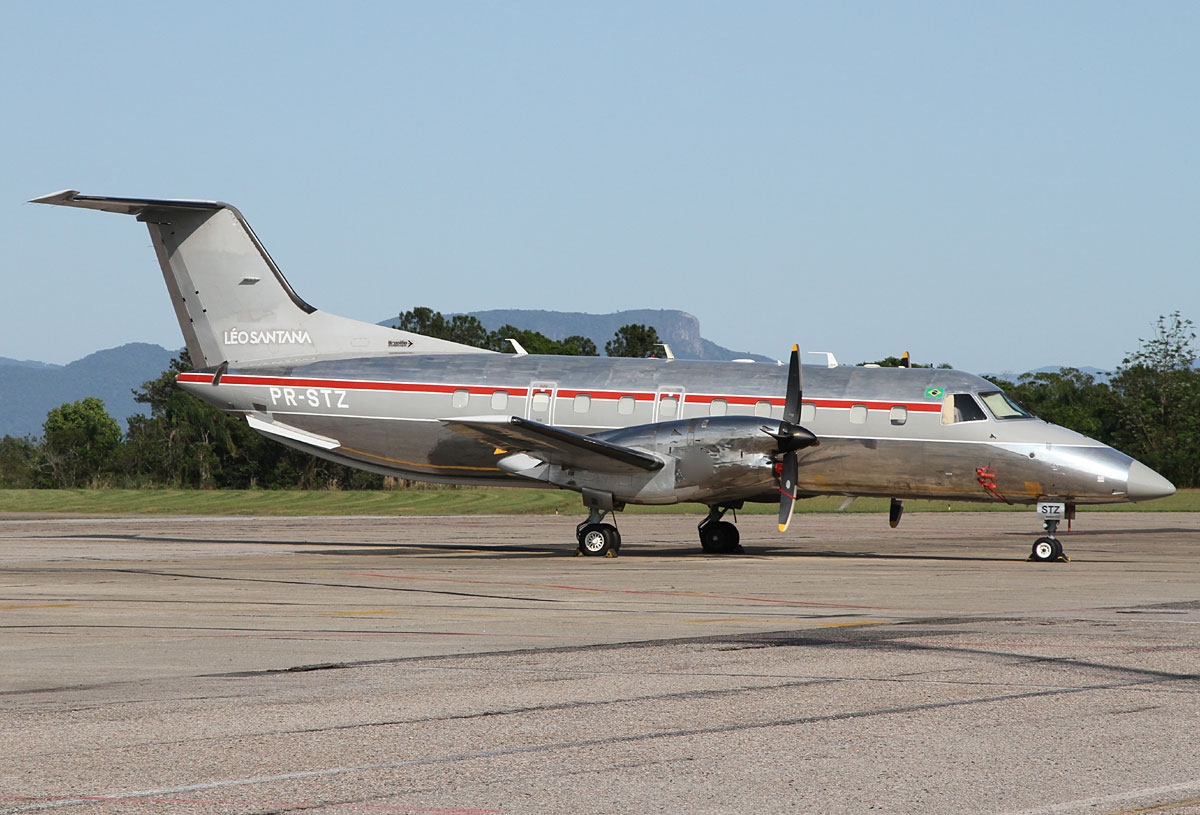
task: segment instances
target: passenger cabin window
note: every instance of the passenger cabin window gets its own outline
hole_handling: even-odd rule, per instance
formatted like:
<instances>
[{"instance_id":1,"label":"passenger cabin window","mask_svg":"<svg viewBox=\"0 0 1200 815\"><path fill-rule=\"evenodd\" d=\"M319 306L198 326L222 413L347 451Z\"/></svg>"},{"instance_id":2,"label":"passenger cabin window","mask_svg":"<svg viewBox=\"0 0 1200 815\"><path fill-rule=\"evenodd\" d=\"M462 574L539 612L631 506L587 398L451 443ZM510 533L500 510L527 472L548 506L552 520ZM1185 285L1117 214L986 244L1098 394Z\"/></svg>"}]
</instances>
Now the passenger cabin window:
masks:
<instances>
[{"instance_id":1,"label":"passenger cabin window","mask_svg":"<svg viewBox=\"0 0 1200 815\"><path fill-rule=\"evenodd\" d=\"M756 402L754 410L754 416L762 418L769 418L771 414L771 410L772 406L770 400L760 400Z\"/></svg>"},{"instance_id":2,"label":"passenger cabin window","mask_svg":"<svg viewBox=\"0 0 1200 815\"><path fill-rule=\"evenodd\" d=\"M635 400L634 396L623 396L619 398L617 407L619 415L628 416L634 414Z\"/></svg>"},{"instance_id":3,"label":"passenger cabin window","mask_svg":"<svg viewBox=\"0 0 1200 815\"><path fill-rule=\"evenodd\" d=\"M1001 420L1019 418L1034 418L1031 413L1000 391L994 391L979 394L980 398L995 418Z\"/></svg>"},{"instance_id":4,"label":"passenger cabin window","mask_svg":"<svg viewBox=\"0 0 1200 815\"><path fill-rule=\"evenodd\" d=\"M452 407L459 409L467 407L469 400L469 391L465 389L456 389L452 395Z\"/></svg>"},{"instance_id":5,"label":"passenger cabin window","mask_svg":"<svg viewBox=\"0 0 1200 815\"><path fill-rule=\"evenodd\" d=\"M800 420L803 422L810 422L814 420L815 416L815 404L810 402L802 402L801 409Z\"/></svg>"},{"instance_id":6,"label":"passenger cabin window","mask_svg":"<svg viewBox=\"0 0 1200 815\"><path fill-rule=\"evenodd\" d=\"M586 413L590 410L591 398L589 394L578 394L574 397L573 406L574 413Z\"/></svg>"},{"instance_id":7,"label":"passenger cabin window","mask_svg":"<svg viewBox=\"0 0 1200 815\"><path fill-rule=\"evenodd\" d=\"M850 412L850 422L853 424L864 424L868 416L868 406L860 404L851 405Z\"/></svg>"},{"instance_id":8,"label":"passenger cabin window","mask_svg":"<svg viewBox=\"0 0 1200 815\"><path fill-rule=\"evenodd\" d=\"M986 420L987 416L971 394L967 393L958 393L945 396L943 403L942 418L943 424L948 424Z\"/></svg>"},{"instance_id":9,"label":"passenger cabin window","mask_svg":"<svg viewBox=\"0 0 1200 815\"><path fill-rule=\"evenodd\" d=\"M889 413L890 423L893 425L905 425L907 418L908 409L904 406L892 406Z\"/></svg>"},{"instance_id":10,"label":"passenger cabin window","mask_svg":"<svg viewBox=\"0 0 1200 815\"><path fill-rule=\"evenodd\" d=\"M662 421L673 419L676 415L678 406L678 399L675 397L664 397L660 399L659 408L659 420Z\"/></svg>"},{"instance_id":11,"label":"passenger cabin window","mask_svg":"<svg viewBox=\"0 0 1200 815\"><path fill-rule=\"evenodd\" d=\"M495 411L503 411L507 409L508 393L507 391L494 391L491 397L491 409Z\"/></svg>"},{"instance_id":12,"label":"passenger cabin window","mask_svg":"<svg viewBox=\"0 0 1200 815\"><path fill-rule=\"evenodd\" d=\"M722 399L714 399L710 404L710 416L725 416L728 412L728 404L726 400Z\"/></svg>"},{"instance_id":13,"label":"passenger cabin window","mask_svg":"<svg viewBox=\"0 0 1200 815\"><path fill-rule=\"evenodd\" d=\"M541 391L534 393L532 400L532 410L539 412L544 412L549 408L550 402L550 393Z\"/></svg>"}]
</instances>

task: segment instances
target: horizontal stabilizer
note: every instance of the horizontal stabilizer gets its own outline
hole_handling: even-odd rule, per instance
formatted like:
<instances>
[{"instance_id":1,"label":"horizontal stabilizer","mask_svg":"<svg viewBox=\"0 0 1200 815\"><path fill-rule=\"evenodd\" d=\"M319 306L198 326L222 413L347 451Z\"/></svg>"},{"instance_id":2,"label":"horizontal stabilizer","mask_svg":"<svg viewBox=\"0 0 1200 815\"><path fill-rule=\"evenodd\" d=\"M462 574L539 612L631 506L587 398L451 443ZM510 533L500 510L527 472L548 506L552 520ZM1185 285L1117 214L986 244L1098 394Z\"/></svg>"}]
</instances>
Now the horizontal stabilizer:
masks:
<instances>
[{"instance_id":1,"label":"horizontal stabilizer","mask_svg":"<svg viewBox=\"0 0 1200 815\"><path fill-rule=\"evenodd\" d=\"M661 460L645 452L518 417L482 417L448 420L441 420L444 425L462 434L494 446L507 453L526 453L547 462L564 468L606 473L645 473L661 469L665 465Z\"/></svg>"},{"instance_id":2,"label":"horizontal stabilizer","mask_svg":"<svg viewBox=\"0 0 1200 815\"><path fill-rule=\"evenodd\" d=\"M30 203L36 203L83 208L136 216L149 209L190 209L215 210L228 207L226 204L214 201L143 199L83 195L75 190L66 190L31 199Z\"/></svg>"}]
</instances>

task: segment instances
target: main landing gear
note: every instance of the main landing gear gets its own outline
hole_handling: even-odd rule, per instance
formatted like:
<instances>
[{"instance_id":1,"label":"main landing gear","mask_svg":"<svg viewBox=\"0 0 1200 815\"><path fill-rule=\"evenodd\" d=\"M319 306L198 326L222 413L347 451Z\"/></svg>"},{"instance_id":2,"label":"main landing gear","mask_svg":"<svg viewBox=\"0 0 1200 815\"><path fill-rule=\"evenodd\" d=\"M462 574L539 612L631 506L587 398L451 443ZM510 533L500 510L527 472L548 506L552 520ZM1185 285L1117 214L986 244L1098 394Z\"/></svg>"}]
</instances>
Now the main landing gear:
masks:
<instances>
[{"instance_id":1,"label":"main landing gear","mask_svg":"<svg viewBox=\"0 0 1200 815\"><path fill-rule=\"evenodd\" d=\"M594 507L590 509L588 519L577 526L577 538L578 542L577 555L615 557L619 554L621 543L621 537L619 531L614 525L601 522L608 511Z\"/></svg>"},{"instance_id":2,"label":"main landing gear","mask_svg":"<svg viewBox=\"0 0 1200 815\"><path fill-rule=\"evenodd\" d=\"M598 507L590 507L588 519L577 526L576 534L578 542L577 555L586 556L603 556L611 558L618 556L621 544L621 535L614 525L602 521L609 511ZM736 554L744 551L740 545L740 532L734 524L723 520L725 513L732 509L736 510L742 506L741 502L731 505L711 506L708 514L698 526L699 537L703 551L709 554Z\"/></svg>"},{"instance_id":3,"label":"main landing gear","mask_svg":"<svg viewBox=\"0 0 1200 815\"><path fill-rule=\"evenodd\" d=\"M1069 558L1065 554L1061 543L1056 536L1056 532L1061 519L1074 517L1074 505L1060 502L1043 502L1038 503L1038 512L1043 521L1044 530L1048 533L1034 542L1029 560L1035 562L1068 562Z\"/></svg>"},{"instance_id":4,"label":"main landing gear","mask_svg":"<svg viewBox=\"0 0 1200 815\"><path fill-rule=\"evenodd\" d=\"M722 520L725 513L731 509L735 510L741 507L743 503L739 502L734 505L716 505L710 506L708 515L698 526L700 540L703 551L709 554L731 554L740 553L744 551L740 545L740 534L736 526L732 523Z\"/></svg>"}]
</instances>

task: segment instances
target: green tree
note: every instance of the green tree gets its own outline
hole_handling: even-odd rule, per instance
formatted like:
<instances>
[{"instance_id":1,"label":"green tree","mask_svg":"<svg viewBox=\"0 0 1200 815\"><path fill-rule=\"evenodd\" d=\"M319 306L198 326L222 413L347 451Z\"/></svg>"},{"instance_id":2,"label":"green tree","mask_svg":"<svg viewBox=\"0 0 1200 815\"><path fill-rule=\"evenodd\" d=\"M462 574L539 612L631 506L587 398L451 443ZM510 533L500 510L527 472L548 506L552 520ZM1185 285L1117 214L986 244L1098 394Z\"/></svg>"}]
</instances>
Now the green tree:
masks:
<instances>
[{"instance_id":1,"label":"green tree","mask_svg":"<svg viewBox=\"0 0 1200 815\"><path fill-rule=\"evenodd\" d=\"M100 486L106 477L115 473L115 456L122 439L121 427L106 411L103 401L92 396L79 401L62 405L50 411L43 426L43 453L55 487L72 488L82 486Z\"/></svg>"},{"instance_id":2,"label":"green tree","mask_svg":"<svg viewBox=\"0 0 1200 815\"><path fill-rule=\"evenodd\" d=\"M1153 468L1180 487L1192 487L1200 484L1200 372L1196 368L1196 337L1192 321L1184 318L1178 311L1158 318L1153 338L1139 340L1141 347L1127 356L1110 382L1114 397L1115 419L1112 434L1115 446Z\"/></svg>"},{"instance_id":3,"label":"green tree","mask_svg":"<svg viewBox=\"0 0 1200 815\"><path fill-rule=\"evenodd\" d=\"M657 352L657 346L662 344L654 327L637 324L631 324L620 327L614 334L613 339L605 344L605 354L610 357L627 357L644 358Z\"/></svg>"},{"instance_id":4,"label":"green tree","mask_svg":"<svg viewBox=\"0 0 1200 815\"><path fill-rule=\"evenodd\" d=\"M588 338L576 335L567 338L561 342L553 340L539 332L519 328L506 324L493 333L492 349L507 352L513 352L512 344L508 342L509 338L515 339L530 354L593 356L597 355L595 343Z\"/></svg>"},{"instance_id":5,"label":"green tree","mask_svg":"<svg viewBox=\"0 0 1200 815\"><path fill-rule=\"evenodd\" d=\"M595 342L589 338L579 335L573 335L565 338L560 344L564 349L562 353L577 356L598 356L599 353Z\"/></svg>"},{"instance_id":6,"label":"green tree","mask_svg":"<svg viewBox=\"0 0 1200 815\"><path fill-rule=\"evenodd\" d=\"M996 378L992 380L1023 406L1042 419L1072 429L1101 441L1106 441L1112 421L1113 405L1111 389L1103 383L1097 383L1092 375L1073 368L1064 368L1057 372L1023 373L1015 383Z\"/></svg>"},{"instance_id":7,"label":"green tree","mask_svg":"<svg viewBox=\"0 0 1200 815\"><path fill-rule=\"evenodd\" d=\"M508 339L514 339L530 354L597 356L598 352L595 343L588 338L576 335L557 342L539 332L518 328L510 324L503 325L498 330L489 332L476 317L469 315L454 315L448 318L440 312L426 307L416 307L398 315L397 328L422 335L501 352L512 354L515 350Z\"/></svg>"},{"instance_id":8,"label":"green tree","mask_svg":"<svg viewBox=\"0 0 1200 815\"><path fill-rule=\"evenodd\" d=\"M38 446L33 440L6 435L0 441L0 489L27 489L35 487L39 482L37 465L39 452Z\"/></svg>"},{"instance_id":9,"label":"green tree","mask_svg":"<svg viewBox=\"0 0 1200 815\"><path fill-rule=\"evenodd\" d=\"M488 332L479 320L474 316L459 314L448 319L439 312L426 307L418 307L399 314L396 328L426 336L481 348L494 349L494 335Z\"/></svg>"}]
</instances>

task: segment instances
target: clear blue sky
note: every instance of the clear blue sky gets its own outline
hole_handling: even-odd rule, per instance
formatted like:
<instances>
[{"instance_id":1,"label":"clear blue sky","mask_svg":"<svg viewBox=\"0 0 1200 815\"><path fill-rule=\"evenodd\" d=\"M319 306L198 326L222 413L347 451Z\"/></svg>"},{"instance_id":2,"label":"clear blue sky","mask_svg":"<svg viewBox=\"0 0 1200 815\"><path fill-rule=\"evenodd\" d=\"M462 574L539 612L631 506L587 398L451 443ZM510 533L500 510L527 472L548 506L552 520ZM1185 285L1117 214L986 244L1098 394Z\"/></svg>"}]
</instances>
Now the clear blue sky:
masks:
<instances>
[{"instance_id":1,"label":"clear blue sky","mask_svg":"<svg viewBox=\"0 0 1200 815\"><path fill-rule=\"evenodd\" d=\"M707 337L730 348L783 357L793 342L855 362L910 350L918 361L946 361L966 370L1010 372L1057 364L1111 368L1174 309L1200 323L1200 2L846 2L63 3L0 3L0 356L62 363L129 341L183 344L144 228L129 217L28 205L26 199L69 187L88 194L221 199L239 206L301 296L322 309L374 322L421 304L446 312L522 308L607 312L635 308L676 308L696 314Z\"/></svg>"}]
</instances>

